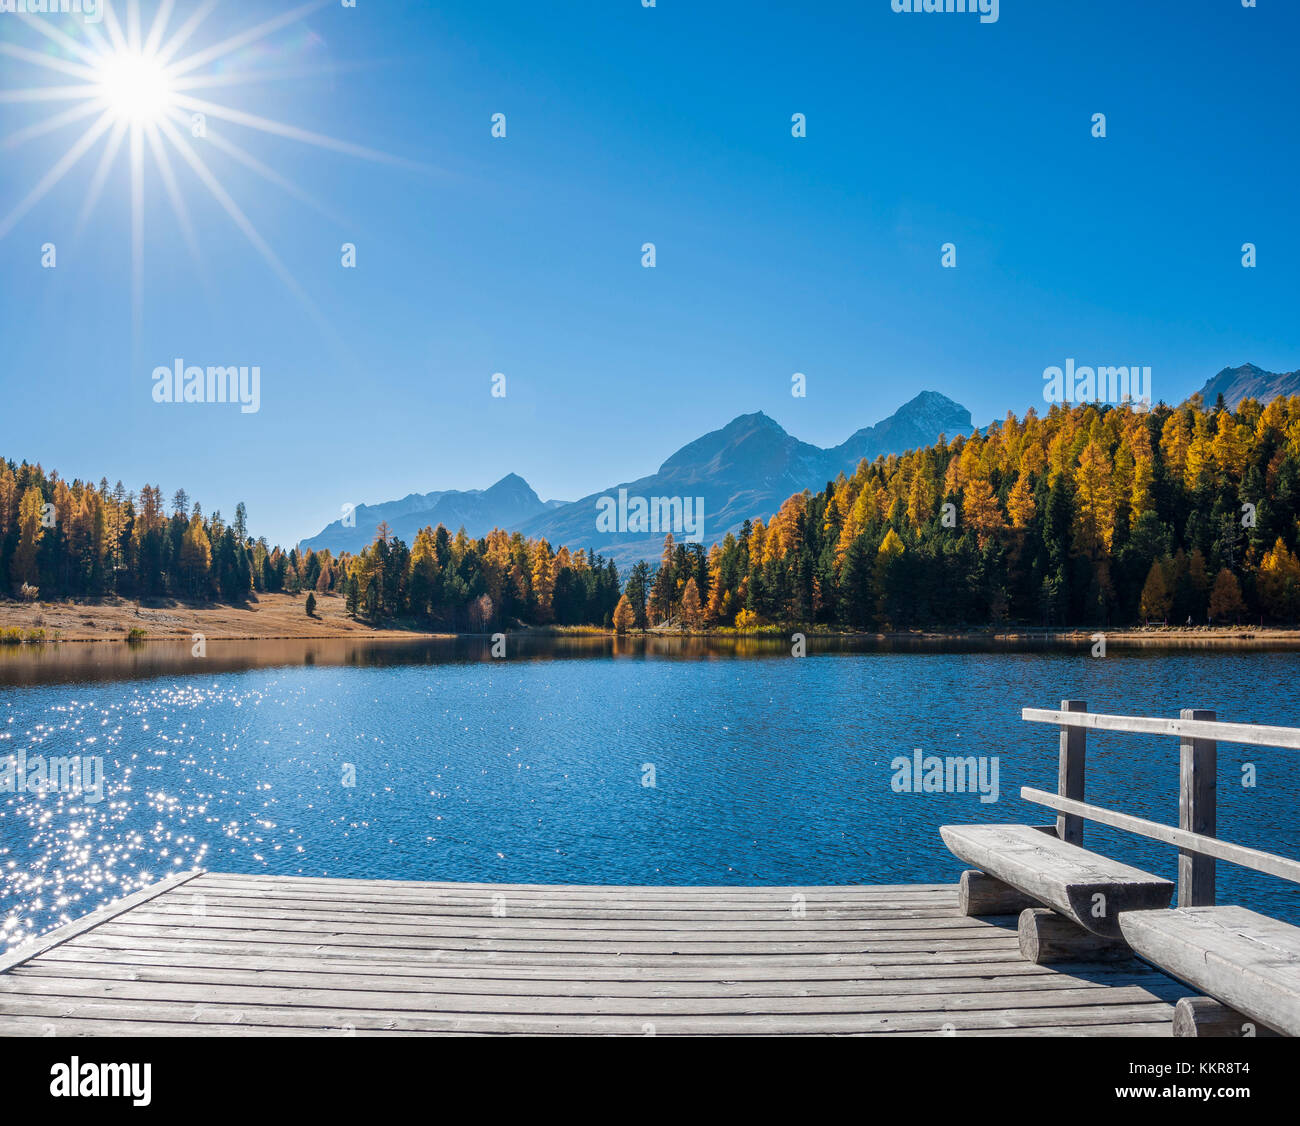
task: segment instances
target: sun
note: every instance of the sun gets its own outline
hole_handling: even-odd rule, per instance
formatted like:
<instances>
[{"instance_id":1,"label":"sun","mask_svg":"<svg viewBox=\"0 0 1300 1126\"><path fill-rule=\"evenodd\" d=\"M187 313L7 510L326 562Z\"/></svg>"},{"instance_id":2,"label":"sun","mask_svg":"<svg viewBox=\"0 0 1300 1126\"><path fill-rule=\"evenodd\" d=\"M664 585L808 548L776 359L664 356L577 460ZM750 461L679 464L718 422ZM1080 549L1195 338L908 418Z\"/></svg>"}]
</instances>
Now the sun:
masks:
<instances>
[{"instance_id":1,"label":"sun","mask_svg":"<svg viewBox=\"0 0 1300 1126\"><path fill-rule=\"evenodd\" d=\"M215 161L235 162L338 224L343 222L331 208L239 144L236 131L244 130L429 175L431 166L316 133L197 95L205 91L255 86L288 78L338 73L336 66L279 68L240 65L231 57L242 53L257 61L257 48L313 13L339 9L338 0L308 0L204 47L198 44L202 26L220 0L203 0L172 30L176 0L156 0L152 22L144 19L141 0L99 0L103 24L79 20L62 23L30 11L15 12L17 22L46 41L43 50L10 41L9 20L0 43L0 62L12 60L45 71L45 81L19 88L0 81L0 106L27 104L37 108L38 119L0 139L0 158L8 174L12 149L73 125L85 128L29 191L0 211L0 241L92 151L100 149L81 204L78 231L92 218L122 150L129 170L132 324L139 333L144 287L146 179L157 179L192 256L201 268L202 257L187 197L196 186L205 190L312 317L328 329L329 323L221 181ZM42 13L61 6L42 0ZM0 9L13 9L13 0L0 0Z\"/></svg>"},{"instance_id":2,"label":"sun","mask_svg":"<svg viewBox=\"0 0 1300 1126\"><path fill-rule=\"evenodd\" d=\"M155 58L128 50L119 50L105 56L97 68L98 91L116 120L132 125L152 125L162 120L173 108L173 93L166 69Z\"/></svg>"}]
</instances>

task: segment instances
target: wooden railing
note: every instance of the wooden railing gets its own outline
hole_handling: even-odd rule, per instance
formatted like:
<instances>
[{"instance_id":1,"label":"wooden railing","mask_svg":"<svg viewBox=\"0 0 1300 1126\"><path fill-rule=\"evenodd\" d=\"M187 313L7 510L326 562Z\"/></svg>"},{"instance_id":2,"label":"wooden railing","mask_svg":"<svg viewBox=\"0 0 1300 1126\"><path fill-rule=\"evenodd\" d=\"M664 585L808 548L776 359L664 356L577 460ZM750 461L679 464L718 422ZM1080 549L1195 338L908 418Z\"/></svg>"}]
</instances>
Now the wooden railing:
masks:
<instances>
[{"instance_id":1,"label":"wooden railing","mask_svg":"<svg viewBox=\"0 0 1300 1126\"><path fill-rule=\"evenodd\" d=\"M1089 713L1084 701L1064 700L1059 710L1024 708L1023 720L1056 725L1061 729L1057 794L1028 787L1021 788L1022 798L1057 811L1057 834L1062 840L1081 846L1086 819L1179 848L1178 907L1214 906L1217 859L1300 883L1300 862L1268 852L1220 840L1217 835L1217 743L1300 749L1300 729L1217 721L1214 711L1184 709L1179 719ZM1175 827L1086 803L1086 737L1088 730L1169 736L1180 739L1179 825Z\"/></svg>"}]
</instances>

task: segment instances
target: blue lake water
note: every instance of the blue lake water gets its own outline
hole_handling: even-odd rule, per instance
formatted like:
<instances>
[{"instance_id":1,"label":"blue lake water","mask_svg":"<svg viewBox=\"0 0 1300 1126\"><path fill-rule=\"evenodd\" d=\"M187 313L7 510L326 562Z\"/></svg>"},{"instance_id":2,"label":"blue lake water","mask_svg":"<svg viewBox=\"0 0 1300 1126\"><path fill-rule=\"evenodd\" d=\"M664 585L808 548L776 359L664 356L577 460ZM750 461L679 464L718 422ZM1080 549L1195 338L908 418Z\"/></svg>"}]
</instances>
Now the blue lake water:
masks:
<instances>
[{"instance_id":1,"label":"blue lake water","mask_svg":"<svg viewBox=\"0 0 1300 1126\"><path fill-rule=\"evenodd\" d=\"M141 668L106 665L0 665L0 756L101 756L106 771L102 802L62 793L0 793L0 949L175 871L201 865L212 871L501 882L672 884L844 884L954 881L963 867L941 845L937 827L946 822L1051 822L1052 814L1018 799L1022 784L1055 790L1057 730L1021 721L1019 709L1083 697L1093 711L1172 716L1185 706L1214 708L1223 720L1300 725L1294 689L1300 655L1292 652L1123 651L1098 659L1078 651L889 650L817 652L796 660L783 645L657 647L599 639L589 644L538 645L512 659L491 660L484 642L331 650L328 644L283 643L273 664L223 656L214 642L212 660ZM1222 745L1219 754L1219 836L1300 858L1300 752ZM1176 824L1178 748L1174 739L1089 734L1088 797L1095 803ZM997 756L1001 797L987 805L974 793L895 793L891 761L918 748L927 754ZM1218 896L1300 923L1297 886L1220 863ZM1175 875L1175 850L1089 824L1089 845L1163 875ZM1244 763L1255 764L1256 786L1242 786Z\"/></svg>"}]
</instances>

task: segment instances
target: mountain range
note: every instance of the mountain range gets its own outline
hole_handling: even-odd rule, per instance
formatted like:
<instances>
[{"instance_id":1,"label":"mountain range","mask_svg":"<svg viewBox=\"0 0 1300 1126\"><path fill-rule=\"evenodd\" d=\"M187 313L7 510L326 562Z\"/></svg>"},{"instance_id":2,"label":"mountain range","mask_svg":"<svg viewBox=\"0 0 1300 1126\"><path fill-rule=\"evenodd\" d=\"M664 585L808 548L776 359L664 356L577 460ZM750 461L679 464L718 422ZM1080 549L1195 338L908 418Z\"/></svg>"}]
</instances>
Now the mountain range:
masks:
<instances>
[{"instance_id":1,"label":"mountain range","mask_svg":"<svg viewBox=\"0 0 1300 1126\"><path fill-rule=\"evenodd\" d=\"M970 411L939 393L926 391L876 426L860 429L836 447L823 448L796 439L762 411L743 415L679 449L652 475L614 485L529 520L518 529L528 537L544 537L553 544L590 546L623 566L640 559L656 560L662 552L663 533L598 532L596 522L601 497L617 498L621 488L631 497L703 498L703 542L706 547L741 528L746 520L767 519L792 495L806 489L819 490L841 472L852 473L860 461L932 444L942 434L973 433Z\"/></svg>"},{"instance_id":2,"label":"mountain range","mask_svg":"<svg viewBox=\"0 0 1300 1126\"><path fill-rule=\"evenodd\" d=\"M970 411L940 393L925 390L881 423L858 430L838 446L823 448L796 439L761 411L744 415L682 447L649 476L613 485L573 502L542 501L521 477L511 473L486 490L430 492L375 505L358 505L351 526L340 519L299 545L306 549L356 552L373 540L376 526L382 521L409 545L420 527L442 523L451 531L464 526L467 534L478 538L496 526L574 549L589 547L615 560L621 568L639 559L658 559L664 534L635 531L597 531L601 497L617 497L621 488L631 497L703 498L703 543L707 546L740 529L746 519L769 518L789 496L805 489L821 489L841 472L852 473L860 461L932 444L942 434L973 433Z\"/></svg>"},{"instance_id":3,"label":"mountain range","mask_svg":"<svg viewBox=\"0 0 1300 1126\"><path fill-rule=\"evenodd\" d=\"M522 477L511 472L486 490L451 490L409 495L399 500L372 505L357 505L351 514L332 523L315 536L301 541L300 547L315 550L328 549L336 555L342 551L356 553L374 541L376 527L385 521L394 535L411 546L417 532L427 525L435 527L440 523L453 532L463 526L470 537L478 539L497 527L513 530L529 519L565 503L561 501L542 501Z\"/></svg>"},{"instance_id":4,"label":"mountain range","mask_svg":"<svg viewBox=\"0 0 1300 1126\"><path fill-rule=\"evenodd\" d=\"M649 476L612 485L572 502L541 500L525 480L512 472L485 490L431 492L355 509L352 522L336 521L299 546L356 553L373 540L377 524L386 521L394 535L411 545L419 528L442 524L452 531L462 527L475 539L495 527L579 549L589 547L615 560L621 569L640 559L657 560L662 549L663 533L597 530L603 498L647 497L703 498L703 542L706 547L741 528L745 520L768 519L791 494L820 489L841 472L851 474L859 462L931 445L943 434L950 438L975 432L969 410L934 390L922 392L882 422L858 430L838 446L823 448L796 439L763 412L747 413L683 446ZM1247 396L1266 402L1279 395L1300 395L1300 371L1273 374L1249 363L1220 371L1201 388L1202 401L1212 407L1221 393L1232 410Z\"/></svg>"}]
</instances>

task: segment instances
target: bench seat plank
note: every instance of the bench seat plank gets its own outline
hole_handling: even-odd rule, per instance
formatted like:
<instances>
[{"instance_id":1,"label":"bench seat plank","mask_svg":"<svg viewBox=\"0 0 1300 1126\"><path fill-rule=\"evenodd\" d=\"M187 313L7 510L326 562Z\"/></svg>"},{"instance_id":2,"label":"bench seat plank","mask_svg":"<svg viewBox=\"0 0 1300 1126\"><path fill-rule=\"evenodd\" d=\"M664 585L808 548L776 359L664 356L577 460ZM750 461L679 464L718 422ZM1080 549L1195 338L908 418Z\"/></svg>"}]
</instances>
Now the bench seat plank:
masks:
<instances>
[{"instance_id":1,"label":"bench seat plank","mask_svg":"<svg viewBox=\"0 0 1300 1126\"><path fill-rule=\"evenodd\" d=\"M1139 956L1211 997L1279 1032L1300 1036L1300 928L1237 906L1220 906L1132 912L1120 916L1122 936Z\"/></svg>"},{"instance_id":2,"label":"bench seat plank","mask_svg":"<svg viewBox=\"0 0 1300 1126\"><path fill-rule=\"evenodd\" d=\"M1172 882L1080 848L1028 825L952 825L939 828L944 843L955 856L1047 905L1092 932L1108 938L1121 938L1118 920L1121 912L1169 907L1175 887ZM1097 895L1103 896L1101 914L1093 914Z\"/></svg>"}]
</instances>

